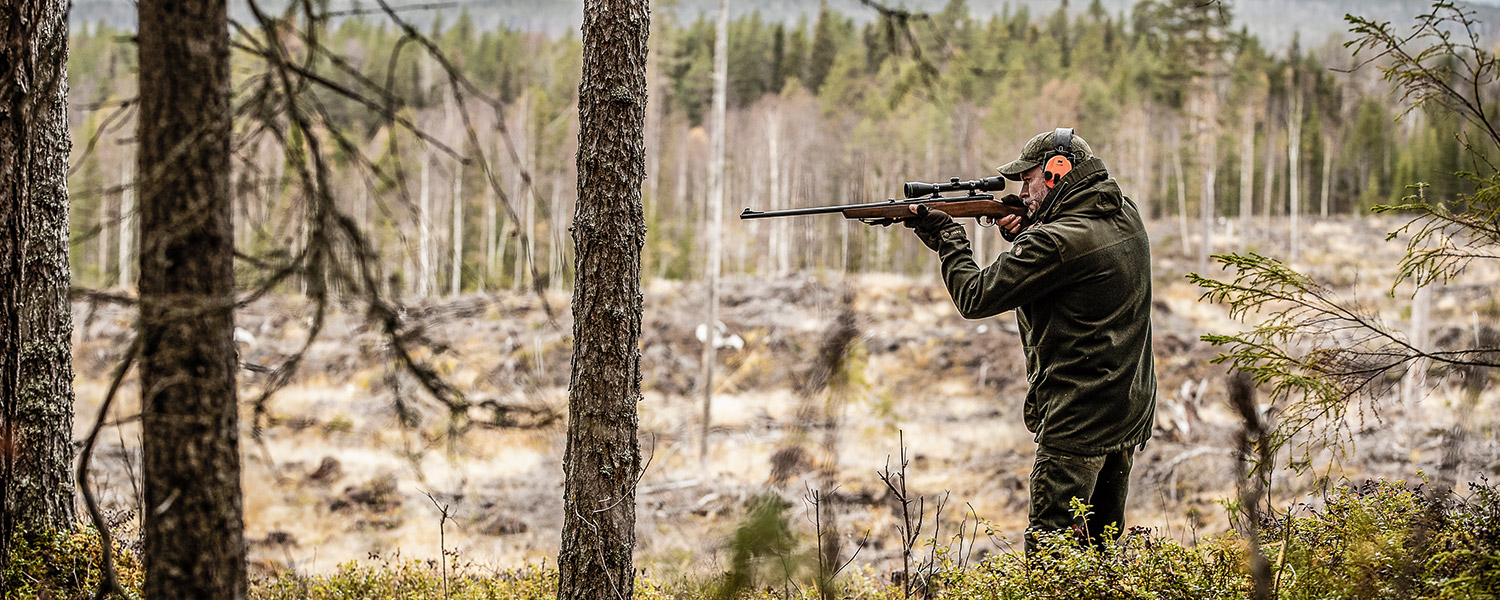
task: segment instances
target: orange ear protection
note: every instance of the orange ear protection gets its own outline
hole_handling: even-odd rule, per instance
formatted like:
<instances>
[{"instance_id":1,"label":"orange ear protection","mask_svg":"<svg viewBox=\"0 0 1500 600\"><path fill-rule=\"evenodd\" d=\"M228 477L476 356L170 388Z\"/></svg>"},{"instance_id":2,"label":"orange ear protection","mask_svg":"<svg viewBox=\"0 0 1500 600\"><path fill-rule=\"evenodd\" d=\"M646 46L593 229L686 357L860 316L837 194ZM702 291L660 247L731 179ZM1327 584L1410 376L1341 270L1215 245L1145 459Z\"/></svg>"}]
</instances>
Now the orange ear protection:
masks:
<instances>
[{"instance_id":1,"label":"orange ear protection","mask_svg":"<svg viewBox=\"0 0 1500 600\"><path fill-rule=\"evenodd\" d=\"M1043 172L1045 185L1050 189L1056 186L1061 179L1072 170L1073 164L1072 140L1074 133L1072 128L1057 128L1053 134L1054 148L1053 155L1046 161Z\"/></svg>"}]
</instances>

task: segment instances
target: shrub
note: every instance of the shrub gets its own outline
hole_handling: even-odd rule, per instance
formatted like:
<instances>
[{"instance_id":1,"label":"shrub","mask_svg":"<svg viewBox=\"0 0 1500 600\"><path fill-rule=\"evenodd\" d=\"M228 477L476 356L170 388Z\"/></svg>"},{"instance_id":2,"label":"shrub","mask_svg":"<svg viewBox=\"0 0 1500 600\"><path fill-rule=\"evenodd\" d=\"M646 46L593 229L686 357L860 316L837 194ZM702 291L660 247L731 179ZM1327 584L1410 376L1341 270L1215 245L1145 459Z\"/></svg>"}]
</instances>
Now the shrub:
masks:
<instances>
[{"instance_id":1,"label":"shrub","mask_svg":"<svg viewBox=\"0 0 1500 600\"><path fill-rule=\"evenodd\" d=\"M1317 599L1443 600L1500 597L1500 490L1486 482L1471 484L1466 496L1448 497L1397 481L1380 480L1336 488L1320 508L1266 520L1261 550L1270 558L1276 583L1273 597L1284 600ZM938 598L992 600L1032 598L1085 599L1250 599L1252 584L1247 566L1251 545L1232 531L1188 546L1138 527L1098 551L1070 532L1040 535L1038 553L1003 552L966 566L943 548L935 549L940 568L929 593ZM331 573L312 576L287 573L251 582L250 598L257 600L412 599L418 598L540 600L556 597L557 571L542 565L497 571L460 561L450 554L447 573L438 561L389 556L345 563ZM90 599L99 581L99 538L89 527L70 533L28 533L17 537L11 566L4 574L16 598ZM722 578L665 582L638 574L634 598L645 600L709 598L726 591ZM835 587L838 597L851 600L894 600L903 596L893 577L864 567L841 576ZM733 589L734 599L818 598L817 588L806 581L775 580L763 572ZM118 543L116 553L121 583L137 599L143 575L138 555ZM774 554L797 553L779 511L762 509L760 519L780 532Z\"/></svg>"},{"instance_id":2,"label":"shrub","mask_svg":"<svg viewBox=\"0 0 1500 600\"><path fill-rule=\"evenodd\" d=\"M4 573L7 585L16 599L45 598L63 600L93 598L102 576L100 536L92 527L81 526L69 532L45 531L18 532L13 540L10 564ZM139 598L144 575L138 555L116 538L113 554L120 583L132 598Z\"/></svg>"}]
</instances>

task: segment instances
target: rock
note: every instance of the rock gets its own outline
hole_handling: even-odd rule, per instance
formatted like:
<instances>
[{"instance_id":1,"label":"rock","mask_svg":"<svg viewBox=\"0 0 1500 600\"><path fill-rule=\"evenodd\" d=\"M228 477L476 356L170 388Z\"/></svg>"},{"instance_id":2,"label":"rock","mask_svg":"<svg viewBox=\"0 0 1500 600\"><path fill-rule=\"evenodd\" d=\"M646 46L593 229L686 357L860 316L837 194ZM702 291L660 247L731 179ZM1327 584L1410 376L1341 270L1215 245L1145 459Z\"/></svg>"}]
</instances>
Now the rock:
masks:
<instances>
[{"instance_id":1,"label":"rock","mask_svg":"<svg viewBox=\"0 0 1500 600\"><path fill-rule=\"evenodd\" d=\"M259 545L279 547L297 547L298 543L294 535L288 532L280 530L276 530L268 533L264 539L259 542Z\"/></svg>"},{"instance_id":2,"label":"rock","mask_svg":"<svg viewBox=\"0 0 1500 600\"><path fill-rule=\"evenodd\" d=\"M313 472L308 474L305 479L310 483L325 484L331 483L342 477L343 473L340 461L330 456L324 456L318 467Z\"/></svg>"},{"instance_id":3,"label":"rock","mask_svg":"<svg viewBox=\"0 0 1500 600\"><path fill-rule=\"evenodd\" d=\"M511 515L502 513L497 515L484 524L481 530L482 533L493 536L510 535L528 532L530 527L523 521Z\"/></svg>"},{"instance_id":4,"label":"rock","mask_svg":"<svg viewBox=\"0 0 1500 600\"><path fill-rule=\"evenodd\" d=\"M361 509L379 513L392 511L400 507L402 502L397 490L396 478L390 474L370 480L365 486L346 488L343 497L336 499L330 503L330 510L337 512L346 510Z\"/></svg>"}]
</instances>

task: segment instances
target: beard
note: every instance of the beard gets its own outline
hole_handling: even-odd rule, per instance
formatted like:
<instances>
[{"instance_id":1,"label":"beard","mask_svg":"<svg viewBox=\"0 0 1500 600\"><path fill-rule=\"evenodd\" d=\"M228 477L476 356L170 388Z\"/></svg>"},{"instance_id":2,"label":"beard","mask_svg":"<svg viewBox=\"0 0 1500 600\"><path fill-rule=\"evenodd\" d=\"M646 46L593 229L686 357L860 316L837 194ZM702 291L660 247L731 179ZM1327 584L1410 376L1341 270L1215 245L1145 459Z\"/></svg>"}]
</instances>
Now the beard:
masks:
<instances>
[{"instance_id":1,"label":"beard","mask_svg":"<svg viewBox=\"0 0 1500 600\"><path fill-rule=\"evenodd\" d=\"M1035 219L1039 211L1040 206L1050 190L1046 188L1044 183L1039 180L1034 183L1028 180L1024 185L1027 196L1023 201L1027 209L1027 219Z\"/></svg>"}]
</instances>

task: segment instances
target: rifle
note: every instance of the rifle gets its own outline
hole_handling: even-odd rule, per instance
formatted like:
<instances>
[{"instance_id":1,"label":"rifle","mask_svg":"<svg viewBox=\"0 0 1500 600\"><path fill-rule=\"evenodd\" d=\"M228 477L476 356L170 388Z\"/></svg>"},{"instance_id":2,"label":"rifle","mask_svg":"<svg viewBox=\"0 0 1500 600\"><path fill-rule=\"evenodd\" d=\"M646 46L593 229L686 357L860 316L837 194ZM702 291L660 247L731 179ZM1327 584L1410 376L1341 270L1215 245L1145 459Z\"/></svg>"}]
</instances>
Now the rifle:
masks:
<instances>
[{"instance_id":1,"label":"rifle","mask_svg":"<svg viewBox=\"0 0 1500 600\"><path fill-rule=\"evenodd\" d=\"M746 208L740 215L740 219L751 219L839 213L848 219L855 219L867 224L886 226L917 216L910 211L912 205L924 205L932 210L941 210L955 218L972 217L978 219L981 225L986 225L985 218L993 221L1007 215L1019 215L1024 219L1027 215L1027 208L1015 194L1009 194L997 200L993 194L980 192L1002 191L1005 184L1004 177L992 177L965 181L953 176L948 183L907 182L904 186L904 200L889 199L883 202L764 211L756 211ZM944 192L968 191L966 195L942 196Z\"/></svg>"}]
</instances>

